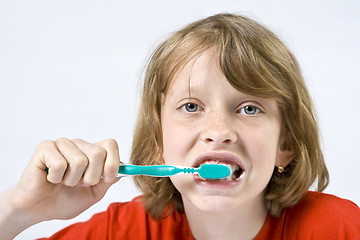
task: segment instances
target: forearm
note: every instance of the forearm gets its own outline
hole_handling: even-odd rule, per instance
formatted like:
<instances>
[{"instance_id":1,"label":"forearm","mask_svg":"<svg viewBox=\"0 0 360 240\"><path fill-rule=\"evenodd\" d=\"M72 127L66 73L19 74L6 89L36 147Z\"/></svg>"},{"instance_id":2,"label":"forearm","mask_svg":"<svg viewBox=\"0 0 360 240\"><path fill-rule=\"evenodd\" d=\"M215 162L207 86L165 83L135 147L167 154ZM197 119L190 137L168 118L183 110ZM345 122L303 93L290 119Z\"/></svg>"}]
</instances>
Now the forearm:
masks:
<instances>
[{"instance_id":1,"label":"forearm","mask_svg":"<svg viewBox=\"0 0 360 240\"><path fill-rule=\"evenodd\" d=\"M29 227L41 221L35 218L32 214L16 209L12 202L11 189L0 194L0 240L10 240L14 238L23 231Z\"/></svg>"}]
</instances>

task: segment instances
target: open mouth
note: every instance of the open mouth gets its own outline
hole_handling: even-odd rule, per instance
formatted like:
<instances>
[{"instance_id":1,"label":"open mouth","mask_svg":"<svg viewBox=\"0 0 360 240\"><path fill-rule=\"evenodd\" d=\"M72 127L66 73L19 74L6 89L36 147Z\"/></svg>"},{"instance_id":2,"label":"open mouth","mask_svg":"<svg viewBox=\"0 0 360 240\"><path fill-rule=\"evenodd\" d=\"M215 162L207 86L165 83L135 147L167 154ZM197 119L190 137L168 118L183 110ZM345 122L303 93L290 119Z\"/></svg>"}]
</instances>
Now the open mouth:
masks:
<instances>
[{"instance_id":1,"label":"open mouth","mask_svg":"<svg viewBox=\"0 0 360 240\"><path fill-rule=\"evenodd\" d=\"M208 164L219 164L224 165L230 168L231 172L231 173L228 177L220 179L207 179L199 177L201 180L210 181L220 181L218 180L234 181L239 180L242 175L243 175L244 171L244 169L239 165L233 162L228 161L210 160L207 160L203 161L195 167L200 167L201 165Z\"/></svg>"}]
</instances>

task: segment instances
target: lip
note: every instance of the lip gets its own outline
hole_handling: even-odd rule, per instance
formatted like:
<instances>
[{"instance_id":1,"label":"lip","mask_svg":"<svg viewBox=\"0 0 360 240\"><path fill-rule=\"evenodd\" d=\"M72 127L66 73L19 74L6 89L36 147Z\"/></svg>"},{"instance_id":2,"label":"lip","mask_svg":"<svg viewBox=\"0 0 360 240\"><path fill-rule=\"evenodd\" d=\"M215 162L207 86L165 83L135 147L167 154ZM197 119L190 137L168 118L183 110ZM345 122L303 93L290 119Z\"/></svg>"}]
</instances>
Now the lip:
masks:
<instances>
[{"instance_id":1,"label":"lip","mask_svg":"<svg viewBox=\"0 0 360 240\"><path fill-rule=\"evenodd\" d=\"M213 190L219 191L223 193L224 190L233 188L234 187L239 185L242 181L242 177L236 180L230 181L224 180L220 180L210 181L204 180L199 177L195 175L194 175L193 179L197 186L208 189Z\"/></svg>"},{"instance_id":2,"label":"lip","mask_svg":"<svg viewBox=\"0 0 360 240\"><path fill-rule=\"evenodd\" d=\"M230 152L206 152L201 154L194 160L193 167L199 166L198 165L202 162L208 160L212 160L227 163L231 163L239 165L243 170L243 172L240 178L231 181L219 179L220 180L205 180L201 178L201 177L197 175L193 175L193 178L196 184L200 187L204 187L208 189L217 190L222 190L229 189L233 187L238 185L246 175L246 168L245 168L243 163L239 157L235 154Z\"/></svg>"}]
</instances>

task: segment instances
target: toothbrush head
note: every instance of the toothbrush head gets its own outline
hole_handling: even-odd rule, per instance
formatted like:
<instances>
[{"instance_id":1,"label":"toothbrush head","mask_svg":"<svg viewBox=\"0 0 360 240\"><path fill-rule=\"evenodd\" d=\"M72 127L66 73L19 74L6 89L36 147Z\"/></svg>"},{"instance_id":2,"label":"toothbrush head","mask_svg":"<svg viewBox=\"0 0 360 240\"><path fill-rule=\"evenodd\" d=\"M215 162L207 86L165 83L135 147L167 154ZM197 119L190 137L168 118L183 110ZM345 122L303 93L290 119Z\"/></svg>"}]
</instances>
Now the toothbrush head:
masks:
<instances>
[{"instance_id":1,"label":"toothbrush head","mask_svg":"<svg viewBox=\"0 0 360 240\"><path fill-rule=\"evenodd\" d=\"M219 164L203 164L205 165L201 165L198 169L197 172L200 176L201 177L205 179L220 179L228 177L231 173L231 171L229 167L225 165Z\"/></svg>"}]
</instances>

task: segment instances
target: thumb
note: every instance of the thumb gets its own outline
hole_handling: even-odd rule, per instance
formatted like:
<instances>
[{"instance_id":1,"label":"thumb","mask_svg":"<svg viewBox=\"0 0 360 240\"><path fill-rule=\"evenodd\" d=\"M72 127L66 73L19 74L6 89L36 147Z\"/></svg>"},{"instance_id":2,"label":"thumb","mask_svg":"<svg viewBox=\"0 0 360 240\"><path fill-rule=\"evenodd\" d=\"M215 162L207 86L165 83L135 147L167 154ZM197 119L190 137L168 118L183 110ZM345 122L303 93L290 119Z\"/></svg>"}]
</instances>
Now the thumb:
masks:
<instances>
[{"instance_id":1,"label":"thumb","mask_svg":"<svg viewBox=\"0 0 360 240\"><path fill-rule=\"evenodd\" d=\"M96 198L100 199L104 196L107 191L112 185L120 180L120 178L116 178L113 182L109 183L104 180L104 178L102 178L98 184L91 187L93 188L93 193L96 197Z\"/></svg>"}]
</instances>

